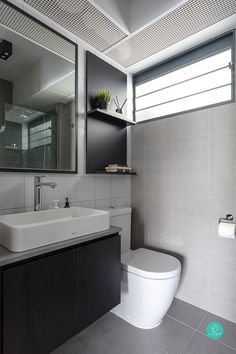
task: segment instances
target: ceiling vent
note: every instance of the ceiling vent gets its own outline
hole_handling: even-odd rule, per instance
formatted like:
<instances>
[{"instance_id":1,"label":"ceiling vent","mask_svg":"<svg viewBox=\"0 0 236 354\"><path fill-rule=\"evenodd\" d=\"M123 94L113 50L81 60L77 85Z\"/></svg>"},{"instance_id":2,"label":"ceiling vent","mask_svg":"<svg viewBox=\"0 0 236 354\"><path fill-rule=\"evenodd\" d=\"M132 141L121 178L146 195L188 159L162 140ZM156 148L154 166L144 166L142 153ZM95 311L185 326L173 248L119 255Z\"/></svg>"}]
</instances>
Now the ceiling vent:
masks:
<instances>
[{"instance_id":1,"label":"ceiling vent","mask_svg":"<svg viewBox=\"0 0 236 354\"><path fill-rule=\"evenodd\" d=\"M45 48L46 48L71 61L71 62L75 62L75 46L71 43L59 36L55 33L41 25L37 22L31 19L20 12L0 1L0 23L6 27L22 35Z\"/></svg>"},{"instance_id":2,"label":"ceiling vent","mask_svg":"<svg viewBox=\"0 0 236 354\"><path fill-rule=\"evenodd\" d=\"M24 0L25 2L44 14L52 20L56 22L98 50L102 52L125 38L128 35L123 31L100 11L87 0Z\"/></svg>"},{"instance_id":3,"label":"ceiling vent","mask_svg":"<svg viewBox=\"0 0 236 354\"><path fill-rule=\"evenodd\" d=\"M105 52L109 57L123 66L128 67L168 47L226 18L236 13L236 0L190 0L167 14L136 34L130 36L112 49Z\"/></svg>"}]
</instances>

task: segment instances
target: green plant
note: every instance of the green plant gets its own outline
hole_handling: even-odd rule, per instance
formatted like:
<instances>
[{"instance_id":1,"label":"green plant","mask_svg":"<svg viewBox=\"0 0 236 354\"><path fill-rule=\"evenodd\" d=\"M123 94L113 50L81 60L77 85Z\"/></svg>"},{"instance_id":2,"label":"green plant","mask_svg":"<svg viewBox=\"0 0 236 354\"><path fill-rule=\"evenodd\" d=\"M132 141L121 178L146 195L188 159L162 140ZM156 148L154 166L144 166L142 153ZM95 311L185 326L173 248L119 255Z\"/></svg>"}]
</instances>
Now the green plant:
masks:
<instances>
[{"instance_id":1,"label":"green plant","mask_svg":"<svg viewBox=\"0 0 236 354\"><path fill-rule=\"evenodd\" d=\"M100 89L97 93L96 92L95 99L98 103L99 104L106 104L110 102L112 97L112 95L110 91L105 89L101 90Z\"/></svg>"}]
</instances>

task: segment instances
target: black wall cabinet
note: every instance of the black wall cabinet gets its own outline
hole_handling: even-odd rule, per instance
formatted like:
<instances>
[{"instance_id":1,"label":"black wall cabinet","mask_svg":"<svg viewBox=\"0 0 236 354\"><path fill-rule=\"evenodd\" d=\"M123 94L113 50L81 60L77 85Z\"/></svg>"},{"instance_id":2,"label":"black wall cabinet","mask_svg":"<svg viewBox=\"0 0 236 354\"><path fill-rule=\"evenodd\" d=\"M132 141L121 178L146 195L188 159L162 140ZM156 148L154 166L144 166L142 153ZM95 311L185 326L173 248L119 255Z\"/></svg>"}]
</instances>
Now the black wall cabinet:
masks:
<instances>
[{"instance_id":1,"label":"black wall cabinet","mask_svg":"<svg viewBox=\"0 0 236 354\"><path fill-rule=\"evenodd\" d=\"M113 115L96 109L91 111L94 107L91 107L90 101L92 96L94 96L98 90L107 89L112 92L113 98L117 95L121 104L127 97L127 75L117 69L91 53L87 51L86 96L87 117L86 124L86 173L92 173L105 172L105 165L118 163L123 165L127 163L127 121L120 119ZM115 113L116 107L112 99L109 111Z\"/></svg>"},{"instance_id":2,"label":"black wall cabinet","mask_svg":"<svg viewBox=\"0 0 236 354\"><path fill-rule=\"evenodd\" d=\"M1 354L46 354L66 341L89 324L118 304L120 300L120 238L117 234L108 237L77 246L69 250L63 250L56 254L51 254L44 255L37 259L1 268L0 273L1 278L0 287L2 301L0 306L1 322Z\"/></svg>"}]
</instances>

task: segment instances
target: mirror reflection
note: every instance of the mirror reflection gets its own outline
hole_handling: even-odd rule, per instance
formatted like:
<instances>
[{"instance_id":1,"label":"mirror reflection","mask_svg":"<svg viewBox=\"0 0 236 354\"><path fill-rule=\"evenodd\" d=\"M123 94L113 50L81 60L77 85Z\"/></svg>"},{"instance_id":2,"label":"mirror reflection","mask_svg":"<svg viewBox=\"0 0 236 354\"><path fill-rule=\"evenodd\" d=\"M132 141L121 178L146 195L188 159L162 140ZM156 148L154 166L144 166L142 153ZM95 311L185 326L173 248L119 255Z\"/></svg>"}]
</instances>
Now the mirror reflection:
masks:
<instances>
[{"instance_id":1,"label":"mirror reflection","mask_svg":"<svg viewBox=\"0 0 236 354\"><path fill-rule=\"evenodd\" d=\"M43 46L13 31L8 27L0 25L0 169L76 171L76 117L75 82L75 45L69 42L68 47L71 51L70 58L63 57L61 49L58 53ZM45 39L50 31L37 23L44 32ZM48 44L52 40L49 36Z\"/></svg>"}]
</instances>

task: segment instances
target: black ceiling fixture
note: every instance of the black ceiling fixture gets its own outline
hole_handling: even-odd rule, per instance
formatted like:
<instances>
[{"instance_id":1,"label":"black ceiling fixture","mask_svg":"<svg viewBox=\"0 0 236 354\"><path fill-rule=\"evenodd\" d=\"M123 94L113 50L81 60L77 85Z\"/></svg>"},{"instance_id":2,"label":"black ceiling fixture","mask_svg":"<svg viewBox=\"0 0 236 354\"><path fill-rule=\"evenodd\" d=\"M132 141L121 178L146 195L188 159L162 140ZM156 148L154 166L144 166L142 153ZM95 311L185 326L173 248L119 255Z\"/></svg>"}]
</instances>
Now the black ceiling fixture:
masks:
<instances>
[{"instance_id":1,"label":"black ceiling fixture","mask_svg":"<svg viewBox=\"0 0 236 354\"><path fill-rule=\"evenodd\" d=\"M12 54L12 43L9 42L5 40L1 40L3 41L0 44L0 58L4 60L7 60Z\"/></svg>"}]
</instances>

